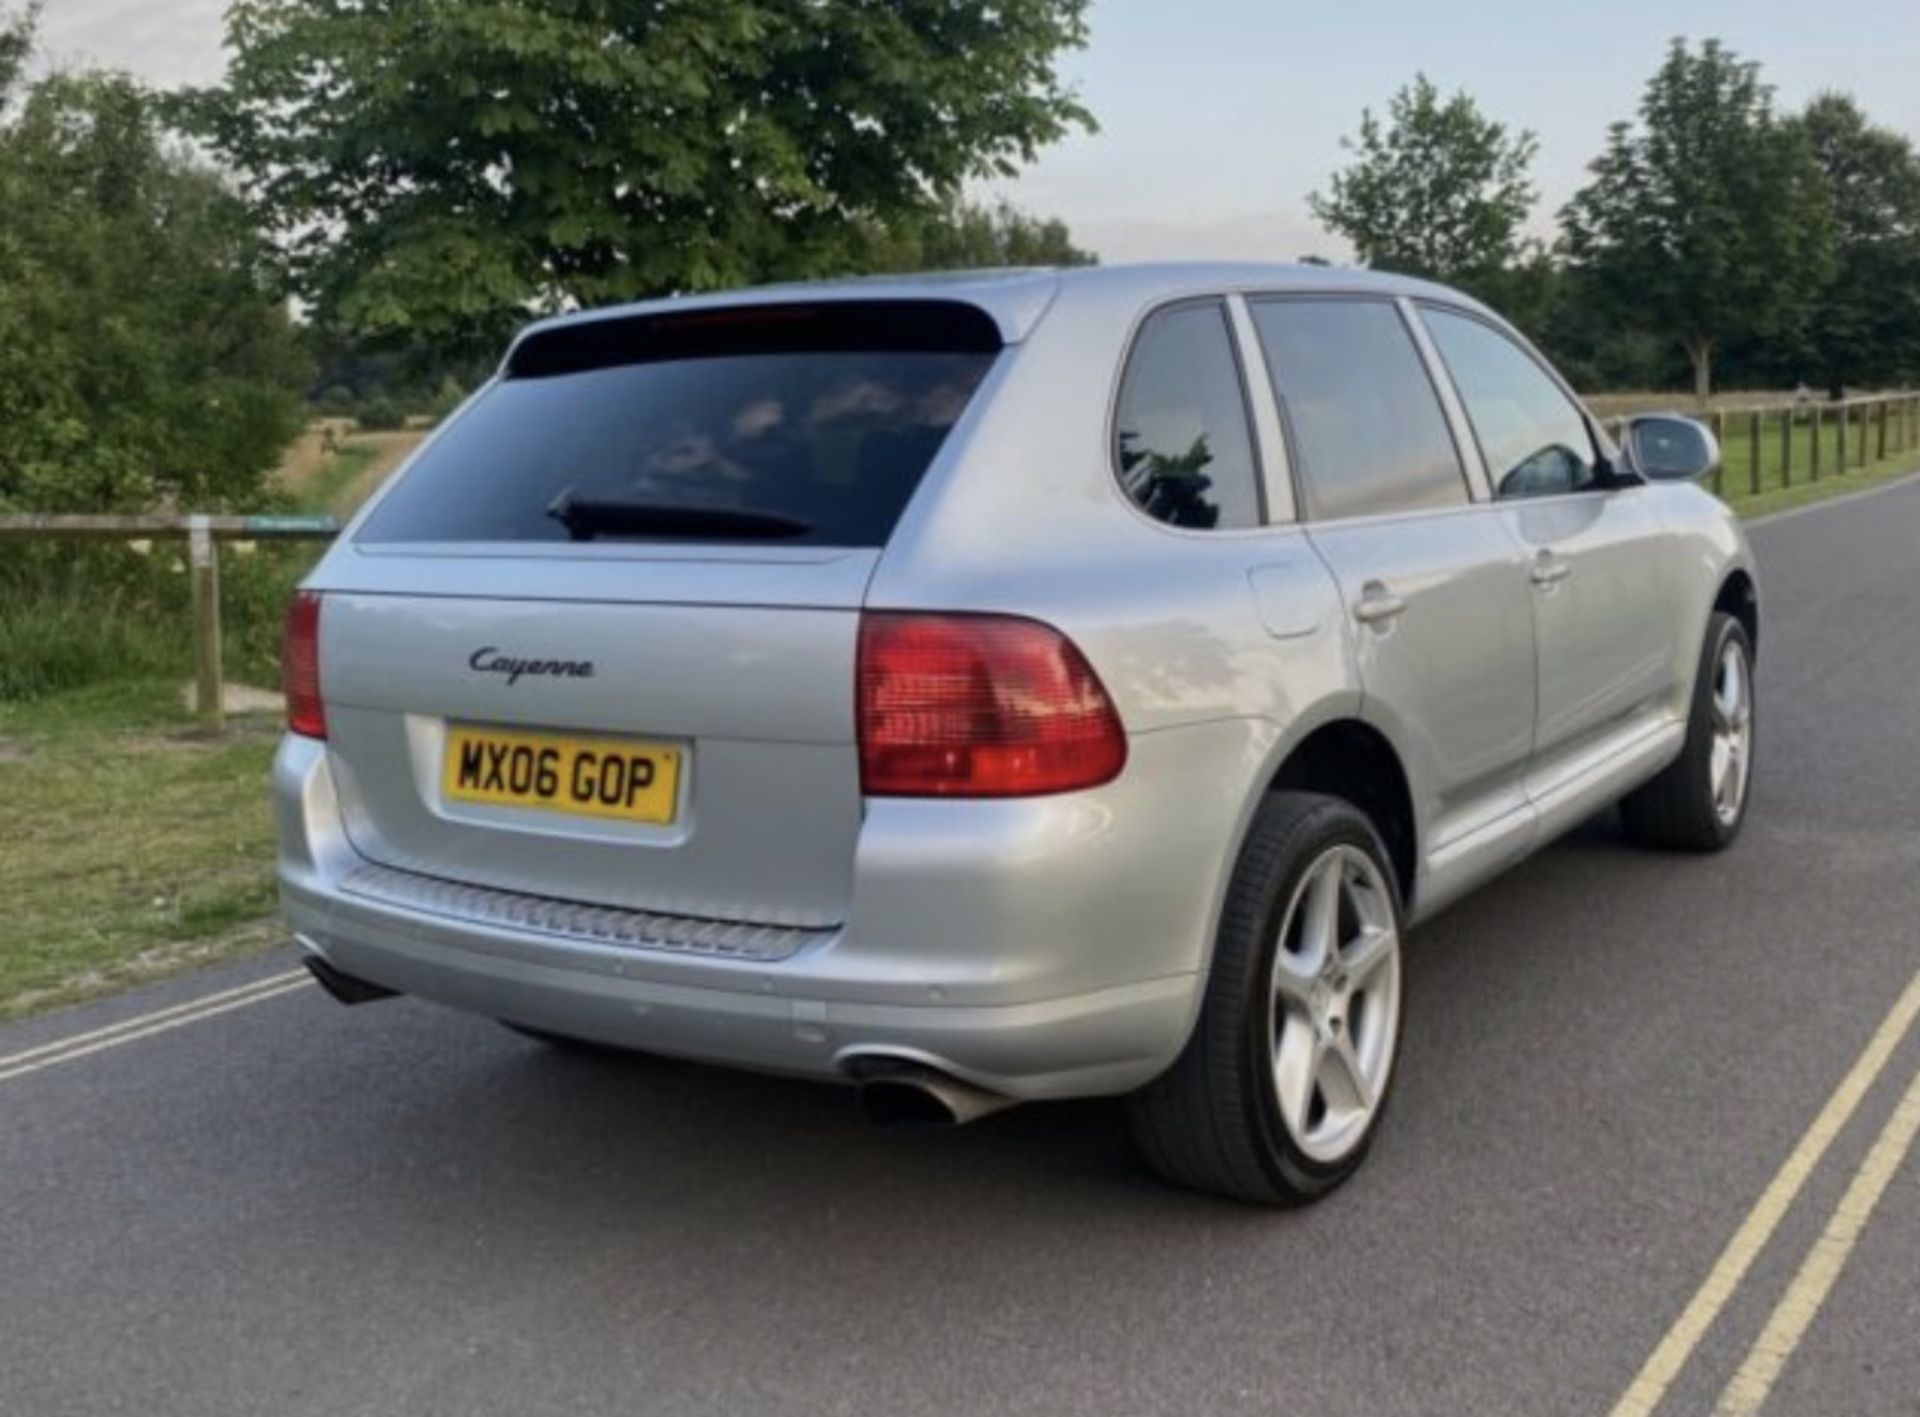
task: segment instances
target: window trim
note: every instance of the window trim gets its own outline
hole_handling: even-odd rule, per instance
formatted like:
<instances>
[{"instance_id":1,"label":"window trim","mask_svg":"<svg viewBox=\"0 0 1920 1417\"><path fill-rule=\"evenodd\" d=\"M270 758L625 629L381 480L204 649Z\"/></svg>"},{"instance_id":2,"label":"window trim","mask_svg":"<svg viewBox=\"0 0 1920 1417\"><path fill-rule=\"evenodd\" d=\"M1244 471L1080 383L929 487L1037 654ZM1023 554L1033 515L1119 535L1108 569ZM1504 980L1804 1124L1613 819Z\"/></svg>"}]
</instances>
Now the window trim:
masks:
<instances>
[{"instance_id":1,"label":"window trim","mask_svg":"<svg viewBox=\"0 0 1920 1417\"><path fill-rule=\"evenodd\" d=\"M1206 539L1265 534L1272 526L1269 507L1267 461L1254 409L1250 406L1248 372L1226 291L1185 294L1154 302L1137 313L1126 333L1124 354L1116 366L1103 435L1107 481L1120 502L1139 520L1164 532ZM1257 518L1253 525L1211 529L1178 526L1148 514L1127 492L1117 460L1119 413L1127 382L1142 339L1152 321L1162 313L1188 306L1212 306L1222 319L1222 331L1234 365L1253 476Z\"/></svg>"},{"instance_id":2,"label":"window trim","mask_svg":"<svg viewBox=\"0 0 1920 1417\"><path fill-rule=\"evenodd\" d=\"M1584 426L1597 469L1610 469L1618 476L1618 452L1604 436L1599 424L1578 394L1553 365L1517 330L1477 309L1448 301L1424 297L1401 297L1418 328L1424 348L1429 348L1439 377L1444 381L1458 407L1462 429L1471 441L1488 504L1504 506L1523 501L1535 505L1608 495L1640 483L1628 480L1540 497L1500 499L1494 486L1478 436L1452 374L1424 319L1428 310L1460 317L1481 325L1513 346L1525 358L1529 360L1568 401Z\"/></svg>"},{"instance_id":3,"label":"window trim","mask_svg":"<svg viewBox=\"0 0 1920 1417\"><path fill-rule=\"evenodd\" d=\"M1267 515L1262 519L1266 525L1299 525L1305 497L1297 482L1280 407L1258 332L1253 323L1246 293L1235 291L1225 297L1241 363L1245 392L1252 405L1254 432L1259 444L1262 488Z\"/></svg>"},{"instance_id":4,"label":"window trim","mask_svg":"<svg viewBox=\"0 0 1920 1417\"><path fill-rule=\"evenodd\" d=\"M1490 499L1483 496L1485 473L1476 444L1461 445L1461 429L1455 423L1449 401L1453 394L1452 385L1437 378L1424 338L1426 333L1412 320L1408 297L1372 291L1299 291L1271 290L1247 292L1244 296L1250 324L1256 304L1301 303L1381 304L1393 308L1433 393L1454 454L1466 501L1446 507L1412 508L1330 517L1314 514L1307 484L1308 475L1285 397L1273 375L1256 328L1254 332L1261 371L1275 403L1296 498L1296 519L1300 525L1329 525L1453 514L1485 504Z\"/></svg>"},{"instance_id":5,"label":"window trim","mask_svg":"<svg viewBox=\"0 0 1920 1417\"><path fill-rule=\"evenodd\" d=\"M1498 501L1483 448L1473 427L1462 396L1416 303L1407 297L1396 298L1423 361L1428 365L1430 378L1440 392L1442 407L1466 467L1471 497L1478 504L1495 505Z\"/></svg>"}]
</instances>

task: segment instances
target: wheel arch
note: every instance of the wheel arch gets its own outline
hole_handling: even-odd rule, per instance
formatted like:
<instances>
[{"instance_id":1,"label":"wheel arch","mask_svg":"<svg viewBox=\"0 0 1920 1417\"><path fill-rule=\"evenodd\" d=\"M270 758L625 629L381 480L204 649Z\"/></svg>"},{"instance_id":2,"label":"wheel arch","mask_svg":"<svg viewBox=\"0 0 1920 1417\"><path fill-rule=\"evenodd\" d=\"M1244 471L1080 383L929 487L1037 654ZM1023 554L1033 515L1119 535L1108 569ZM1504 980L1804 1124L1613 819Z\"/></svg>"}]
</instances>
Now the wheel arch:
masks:
<instances>
[{"instance_id":1,"label":"wheel arch","mask_svg":"<svg viewBox=\"0 0 1920 1417\"><path fill-rule=\"evenodd\" d=\"M1759 610L1757 586L1752 575L1746 568L1736 566L1725 576L1718 590L1712 607L1713 611L1730 614L1740 621L1747 635L1751 652L1757 658L1759 634Z\"/></svg>"},{"instance_id":2,"label":"wheel arch","mask_svg":"<svg viewBox=\"0 0 1920 1417\"><path fill-rule=\"evenodd\" d=\"M1345 800L1369 818L1385 844L1405 909L1411 911L1418 877L1419 833L1410 784L1399 753L1381 729L1356 716L1339 716L1320 723L1290 746L1267 780L1266 792L1289 790L1315 792Z\"/></svg>"}]
</instances>

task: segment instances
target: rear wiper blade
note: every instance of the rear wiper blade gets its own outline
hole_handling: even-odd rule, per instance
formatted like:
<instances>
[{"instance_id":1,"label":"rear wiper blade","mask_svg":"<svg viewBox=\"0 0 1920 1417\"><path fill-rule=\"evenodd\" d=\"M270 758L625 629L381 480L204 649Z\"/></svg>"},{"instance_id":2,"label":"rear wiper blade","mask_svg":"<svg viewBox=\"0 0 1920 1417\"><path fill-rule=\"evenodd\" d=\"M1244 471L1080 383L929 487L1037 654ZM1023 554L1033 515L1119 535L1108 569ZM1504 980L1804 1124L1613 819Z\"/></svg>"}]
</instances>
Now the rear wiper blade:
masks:
<instances>
[{"instance_id":1,"label":"rear wiper blade","mask_svg":"<svg viewBox=\"0 0 1920 1417\"><path fill-rule=\"evenodd\" d=\"M571 486L558 493L545 513L561 523L574 541L588 541L599 535L658 536L750 540L786 539L805 535L813 530L812 523L780 513L683 504L583 498Z\"/></svg>"}]
</instances>

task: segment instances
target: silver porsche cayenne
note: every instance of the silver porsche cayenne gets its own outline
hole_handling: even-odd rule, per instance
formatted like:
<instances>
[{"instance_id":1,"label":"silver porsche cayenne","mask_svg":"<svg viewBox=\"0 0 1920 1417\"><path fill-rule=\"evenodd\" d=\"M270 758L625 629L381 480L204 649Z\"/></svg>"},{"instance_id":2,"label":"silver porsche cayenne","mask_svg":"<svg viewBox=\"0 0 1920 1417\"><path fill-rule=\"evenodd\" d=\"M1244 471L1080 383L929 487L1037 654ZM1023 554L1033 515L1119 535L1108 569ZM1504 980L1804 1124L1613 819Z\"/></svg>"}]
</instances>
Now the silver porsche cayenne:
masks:
<instances>
[{"instance_id":1,"label":"silver porsche cayenne","mask_svg":"<svg viewBox=\"0 0 1920 1417\"><path fill-rule=\"evenodd\" d=\"M284 907L314 973L347 1002L403 992L488 1016L551 1041L610 1045L857 1084L881 1117L954 1123L1018 1101L1120 1095L1148 1163L1177 1182L1270 1204L1318 1197L1361 1163L1394 1079L1408 929L1616 799L1635 839L1694 852L1725 847L1741 828L1752 764L1758 602L1751 554L1734 518L1694 482L1719 456L1708 431L1675 416L1636 421L1617 447L1544 360L1498 316L1448 288L1318 267L1166 265L804 285L641 304L539 322L516 338L494 378L444 424L342 534L291 604L286 664L290 727L274 766Z\"/></svg>"}]
</instances>

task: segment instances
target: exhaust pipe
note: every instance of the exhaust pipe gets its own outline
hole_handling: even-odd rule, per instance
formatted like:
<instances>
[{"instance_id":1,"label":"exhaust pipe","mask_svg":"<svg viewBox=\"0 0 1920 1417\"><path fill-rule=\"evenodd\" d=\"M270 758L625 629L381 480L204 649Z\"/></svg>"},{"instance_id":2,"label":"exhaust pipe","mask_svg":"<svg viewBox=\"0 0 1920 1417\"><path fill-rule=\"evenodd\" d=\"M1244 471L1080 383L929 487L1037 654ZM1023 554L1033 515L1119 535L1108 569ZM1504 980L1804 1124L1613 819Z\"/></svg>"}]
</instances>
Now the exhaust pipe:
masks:
<instances>
[{"instance_id":1,"label":"exhaust pipe","mask_svg":"<svg viewBox=\"0 0 1920 1417\"><path fill-rule=\"evenodd\" d=\"M858 1075L861 1100L870 1121L878 1125L917 1128L946 1128L962 1125L1014 1105L1017 1100L976 1086L921 1064L902 1060L864 1059Z\"/></svg>"},{"instance_id":2,"label":"exhaust pipe","mask_svg":"<svg viewBox=\"0 0 1920 1417\"><path fill-rule=\"evenodd\" d=\"M308 954L302 962L319 985L334 999L344 1005L355 1005L396 996L398 992L342 972L317 955Z\"/></svg>"}]
</instances>

